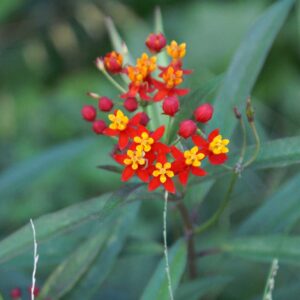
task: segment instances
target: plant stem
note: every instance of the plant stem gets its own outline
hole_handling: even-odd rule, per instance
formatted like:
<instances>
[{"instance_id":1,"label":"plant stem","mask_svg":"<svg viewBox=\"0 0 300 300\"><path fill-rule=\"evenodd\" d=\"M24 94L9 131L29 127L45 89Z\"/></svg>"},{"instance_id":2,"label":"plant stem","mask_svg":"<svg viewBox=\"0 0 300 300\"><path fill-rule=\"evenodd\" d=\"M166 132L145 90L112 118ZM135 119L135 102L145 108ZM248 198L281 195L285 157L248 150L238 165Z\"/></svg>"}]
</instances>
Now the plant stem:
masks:
<instances>
[{"instance_id":1,"label":"plant stem","mask_svg":"<svg viewBox=\"0 0 300 300\"><path fill-rule=\"evenodd\" d=\"M173 295L171 278L170 271L168 254L167 237L167 215L168 197L168 193L169 192L165 191L164 200L163 223L163 229L164 247L164 251L166 266L165 268L168 282L168 285L170 300L174 300L174 296Z\"/></svg>"},{"instance_id":2,"label":"plant stem","mask_svg":"<svg viewBox=\"0 0 300 300\"><path fill-rule=\"evenodd\" d=\"M104 75L113 86L117 89L123 93L126 93L126 91L117 81L112 78L112 76L110 76L108 72L103 68L101 70Z\"/></svg>"},{"instance_id":3,"label":"plant stem","mask_svg":"<svg viewBox=\"0 0 300 300\"><path fill-rule=\"evenodd\" d=\"M209 220L208 220L203 224L194 229L194 233L196 234L200 234L202 233L215 224L219 219L222 214L229 203L231 196L232 193L239 174L235 172L232 175L231 181L229 187L225 196L218 209Z\"/></svg>"},{"instance_id":4,"label":"plant stem","mask_svg":"<svg viewBox=\"0 0 300 300\"><path fill-rule=\"evenodd\" d=\"M172 117L169 116L169 119L167 124L166 133L166 144L169 144L170 135L172 120L173 120Z\"/></svg>"},{"instance_id":5,"label":"plant stem","mask_svg":"<svg viewBox=\"0 0 300 300\"><path fill-rule=\"evenodd\" d=\"M260 139L254 122L250 122L250 124L255 140L256 144L255 151L253 155L244 165L244 167L246 167L252 164L256 159L259 153L260 149Z\"/></svg>"},{"instance_id":6,"label":"plant stem","mask_svg":"<svg viewBox=\"0 0 300 300\"><path fill-rule=\"evenodd\" d=\"M179 212L181 216L182 221L184 225L185 232L187 243L188 262L189 268L189 274L191 279L193 279L197 277L196 259L196 255L194 237L194 231L192 222L191 222L189 214L187 209L185 205L182 200L181 200L177 202L177 207Z\"/></svg>"}]
</instances>

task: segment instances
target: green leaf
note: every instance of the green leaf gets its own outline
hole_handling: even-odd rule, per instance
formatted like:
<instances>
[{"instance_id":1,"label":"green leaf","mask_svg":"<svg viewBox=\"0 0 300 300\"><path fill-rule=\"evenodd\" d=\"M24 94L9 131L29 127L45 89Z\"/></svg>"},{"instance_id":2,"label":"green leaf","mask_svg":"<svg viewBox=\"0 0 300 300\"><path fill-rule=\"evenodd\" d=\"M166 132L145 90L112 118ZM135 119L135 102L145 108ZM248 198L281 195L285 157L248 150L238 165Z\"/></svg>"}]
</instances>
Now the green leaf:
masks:
<instances>
[{"instance_id":1,"label":"green leaf","mask_svg":"<svg viewBox=\"0 0 300 300\"><path fill-rule=\"evenodd\" d=\"M290 137L286 138L278 139L262 144L259 154L256 160L253 165L253 168L264 169L268 168L283 167L300 163L300 136L296 136L294 137ZM253 147L246 151L249 153L253 153Z\"/></svg>"},{"instance_id":2,"label":"green leaf","mask_svg":"<svg viewBox=\"0 0 300 300\"><path fill-rule=\"evenodd\" d=\"M126 49L127 47L124 41L121 37L118 31L115 26L114 22L113 21L110 17L105 18L105 22L108 32L112 45L115 50L123 55L124 62L122 63L127 64L129 63L132 64L134 60L131 57L128 49L125 51L128 51L124 53L124 45Z\"/></svg>"},{"instance_id":3,"label":"green leaf","mask_svg":"<svg viewBox=\"0 0 300 300\"><path fill-rule=\"evenodd\" d=\"M274 257L278 258L280 262L284 262L293 264L300 265L300 236L286 236L282 235L280 236L259 236L244 238L240 238L229 241L221 245L220 249L233 255L239 256L248 259L262 261L266 261L270 262Z\"/></svg>"},{"instance_id":4,"label":"green leaf","mask_svg":"<svg viewBox=\"0 0 300 300\"><path fill-rule=\"evenodd\" d=\"M165 258L162 258L157 268L149 282L141 298L143 300L169 300L168 283L165 270ZM173 292L175 292L185 269L186 263L186 257L187 255L186 250L186 246L184 240L179 240L169 251L169 255L170 271L172 283Z\"/></svg>"},{"instance_id":5,"label":"green leaf","mask_svg":"<svg viewBox=\"0 0 300 300\"><path fill-rule=\"evenodd\" d=\"M215 294L217 292L225 286L232 281L232 278L227 276L210 276L212 277L207 277L203 279L194 280L190 282L182 284L179 288L178 291L176 299L181 300L187 300L185 299L194 300L198 300L204 296L211 293Z\"/></svg>"},{"instance_id":6,"label":"green leaf","mask_svg":"<svg viewBox=\"0 0 300 300\"><path fill-rule=\"evenodd\" d=\"M0 193L2 197L7 194L13 193L26 185L31 183L33 179L40 177L43 172L47 172L51 168L58 168L69 161L73 159L80 154L94 143L95 143L95 139L79 139L81 140L69 142L55 147L33 158L19 164L3 172L0 176Z\"/></svg>"},{"instance_id":7,"label":"green leaf","mask_svg":"<svg viewBox=\"0 0 300 300\"><path fill-rule=\"evenodd\" d=\"M81 277L88 269L93 262L102 246L105 240L106 236L105 232L101 232L90 238L85 242L62 263L58 266L46 281L41 292L40 297L43 299L48 298L59 299L68 291L73 288L76 283Z\"/></svg>"},{"instance_id":8,"label":"green leaf","mask_svg":"<svg viewBox=\"0 0 300 300\"><path fill-rule=\"evenodd\" d=\"M0 5L0 21L5 20L6 17L15 10L19 8L20 6L24 4L24 1L20 0L1 0Z\"/></svg>"},{"instance_id":9,"label":"green leaf","mask_svg":"<svg viewBox=\"0 0 300 300\"><path fill-rule=\"evenodd\" d=\"M288 229L300 219L299 200L298 190L299 192L300 173L289 180L272 195L255 211L243 222L238 231L239 234L249 234L253 233L257 234L282 232Z\"/></svg>"},{"instance_id":10,"label":"green leaf","mask_svg":"<svg viewBox=\"0 0 300 300\"><path fill-rule=\"evenodd\" d=\"M82 299L82 295L85 295L85 300L92 299L99 290L115 264L118 257L123 247L127 237L136 221L141 203L137 202L127 206L126 209L120 208L112 217L111 227L109 233L109 237L101 251L90 269L68 296L71 299ZM108 231L106 226L103 230Z\"/></svg>"},{"instance_id":11,"label":"green leaf","mask_svg":"<svg viewBox=\"0 0 300 300\"><path fill-rule=\"evenodd\" d=\"M129 242L124 249L125 254L130 255L161 255L163 252L163 246L159 243L151 240L137 239L139 240Z\"/></svg>"},{"instance_id":12,"label":"green leaf","mask_svg":"<svg viewBox=\"0 0 300 300\"><path fill-rule=\"evenodd\" d=\"M275 3L255 22L246 35L236 52L226 73L224 81L220 89L216 99L214 117L210 124L210 129L221 128L222 132L225 136L231 136L236 122L232 111L233 107L245 103L246 99L250 94L269 51L275 38L283 24L294 2L293 0L283 0Z\"/></svg>"},{"instance_id":13,"label":"green leaf","mask_svg":"<svg viewBox=\"0 0 300 300\"><path fill-rule=\"evenodd\" d=\"M85 202L74 205L54 213L46 215L34 220L37 234L37 239L39 243L54 236L55 235L91 219L95 217L100 221L104 221L106 217L110 215L112 211L123 203L128 194L129 194L138 187L132 184L125 187L112 194L107 194ZM0 242L0 262L7 260L17 255L32 245L32 232L29 224L23 227Z\"/></svg>"},{"instance_id":14,"label":"green leaf","mask_svg":"<svg viewBox=\"0 0 300 300\"><path fill-rule=\"evenodd\" d=\"M71 299L79 299L85 294L85 299L89 299L100 286L113 266L115 261L123 246L126 237L135 220L140 206L140 202L127 206L126 209L120 209L115 212L111 218L112 219L107 225L111 226L109 233L106 226L98 227L96 234L85 243L53 272L47 280L41 293L41 298L50 298L59 299L69 291L72 291ZM74 288L75 284L80 280L79 284ZM82 274L84 276L81 280ZM108 233L109 237L107 238Z\"/></svg>"}]
</instances>

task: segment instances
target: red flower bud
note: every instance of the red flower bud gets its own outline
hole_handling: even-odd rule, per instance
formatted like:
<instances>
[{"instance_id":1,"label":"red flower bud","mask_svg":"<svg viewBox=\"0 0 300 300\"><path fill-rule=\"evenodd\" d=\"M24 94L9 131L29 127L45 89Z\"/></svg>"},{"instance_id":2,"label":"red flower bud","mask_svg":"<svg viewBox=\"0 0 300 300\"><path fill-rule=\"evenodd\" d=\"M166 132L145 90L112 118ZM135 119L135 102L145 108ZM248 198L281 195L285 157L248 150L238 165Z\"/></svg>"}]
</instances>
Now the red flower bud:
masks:
<instances>
[{"instance_id":1,"label":"red flower bud","mask_svg":"<svg viewBox=\"0 0 300 300\"><path fill-rule=\"evenodd\" d=\"M97 114L96 110L93 106L89 105L86 105L82 108L81 113L83 118L87 121L91 122L95 120Z\"/></svg>"},{"instance_id":2,"label":"red flower bud","mask_svg":"<svg viewBox=\"0 0 300 300\"><path fill-rule=\"evenodd\" d=\"M34 296L37 297L38 297L39 293L40 293L40 291L39 287L35 286L33 292ZM30 287L32 286L28 287L28 291L31 295L31 291L32 287Z\"/></svg>"},{"instance_id":3,"label":"red flower bud","mask_svg":"<svg viewBox=\"0 0 300 300\"><path fill-rule=\"evenodd\" d=\"M207 122L211 119L213 115L214 109L212 105L208 103L205 103L201 105L194 111L194 116L197 121L202 123L206 123Z\"/></svg>"},{"instance_id":4,"label":"red flower bud","mask_svg":"<svg viewBox=\"0 0 300 300\"><path fill-rule=\"evenodd\" d=\"M145 43L151 53L157 53L161 51L161 49L165 47L166 45L166 40L165 36L161 33L156 34L152 33L151 33L146 40L146 42Z\"/></svg>"},{"instance_id":5,"label":"red flower bud","mask_svg":"<svg viewBox=\"0 0 300 300\"><path fill-rule=\"evenodd\" d=\"M146 126L150 120L149 116L144 112L139 113L141 114L141 118L140 123L141 125Z\"/></svg>"},{"instance_id":6,"label":"red flower bud","mask_svg":"<svg viewBox=\"0 0 300 300\"><path fill-rule=\"evenodd\" d=\"M93 123L93 127L92 127L94 132L97 134L102 134L105 128L107 127L105 122L102 120L98 120Z\"/></svg>"},{"instance_id":7,"label":"red flower bud","mask_svg":"<svg viewBox=\"0 0 300 300\"><path fill-rule=\"evenodd\" d=\"M12 299L20 299L22 295L21 290L20 288L15 288L10 291L10 295Z\"/></svg>"},{"instance_id":8,"label":"red flower bud","mask_svg":"<svg viewBox=\"0 0 300 300\"><path fill-rule=\"evenodd\" d=\"M127 98L124 102L124 108L130 112L131 112L135 111L138 107L138 103L136 99L137 98L131 97Z\"/></svg>"},{"instance_id":9,"label":"red flower bud","mask_svg":"<svg viewBox=\"0 0 300 300\"><path fill-rule=\"evenodd\" d=\"M99 101L98 102L98 106L101 111L108 112L113 108L114 104L113 104L112 100L107 97L100 97Z\"/></svg>"},{"instance_id":10,"label":"red flower bud","mask_svg":"<svg viewBox=\"0 0 300 300\"><path fill-rule=\"evenodd\" d=\"M179 101L177 97L178 96L173 96L166 98L163 102L162 106L164 113L164 114L168 115L172 117L178 112L180 105Z\"/></svg>"},{"instance_id":11,"label":"red flower bud","mask_svg":"<svg viewBox=\"0 0 300 300\"><path fill-rule=\"evenodd\" d=\"M113 51L108 53L107 53L104 58L104 65L107 71L111 73L118 73L122 71L123 56L119 53L115 51Z\"/></svg>"},{"instance_id":12,"label":"red flower bud","mask_svg":"<svg viewBox=\"0 0 300 300\"><path fill-rule=\"evenodd\" d=\"M180 123L179 128L178 134L182 137L186 139L192 136L196 133L197 129L197 126L195 122L191 120L185 120Z\"/></svg>"}]
</instances>

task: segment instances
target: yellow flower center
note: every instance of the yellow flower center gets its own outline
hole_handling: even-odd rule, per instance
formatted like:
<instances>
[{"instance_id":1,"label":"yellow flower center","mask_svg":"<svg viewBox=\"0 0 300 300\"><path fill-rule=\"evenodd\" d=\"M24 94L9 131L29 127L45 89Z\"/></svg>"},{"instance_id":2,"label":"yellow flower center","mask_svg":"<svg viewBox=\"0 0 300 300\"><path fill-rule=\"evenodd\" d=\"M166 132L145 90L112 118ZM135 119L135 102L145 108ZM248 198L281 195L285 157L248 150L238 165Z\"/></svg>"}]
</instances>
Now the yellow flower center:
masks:
<instances>
[{"instance_id":1,"label":"yellow flower center","mask_svg":"<svg viewBox=\"0 0 300 300\"><path fill-rule=\"evenodd\" d=\"M199 151L198 147L196 146L191 149L184 152L185 162L187 165L191 165L195 167L200 167L201 165L201 160L206 156L202 153L198 153Z\"/></svg>"},{"instance_id":2,"label":"yellow flower center","mask_svg":"<svg viewBox=\"0 0 300 300\"><path fill-rule=\"evenodd\" d=\"M144 132L140 135L142 136L138 136L134 137L134 142L138 144L136 148L138 150L136 151L140 151L149 152L151 150L151 146L154 142L154 139L152 137L151 138L147 132Z\"/></svg>"},{"instance_id":3,"label":"yellow flower center","mask_svg":"<svg viewBox=\"0 0 300 300\"><path fill-rule=\"evenodd\" d=\"M127 150L127 156L129 157L124 159L124 164L128 166L132 165L131 166L131 167L133 170L137 170L140 165L145 165L146 161L144 158L144 156L143 152L139 151Z\"/></svg>"},{"instance_id":4,"label":"yellow flower center","mask_svg":"<svg viewBox=\"0 0 300 300\"><path fill-rule=\"evenodd\" d=\"M155 177L159 177L159 179L161 183L165 183L167 179L167 177L171 178L174 177L174 172L168 169L172 168L171 167L171 163L167 162L163 164L159 162L157 162L155 166L156 168L157 169L153 171L152 175Z\"/></svg>"},{"instance_id":5,"label":"yellow flower center","mask_svg":"<svg viewBox=\"0 0 300 300\"><path fill-rule=\"evenodd\" d=\"M157 66L156 63L157 59L156 56L149 57L146 53L143 53L141 57L137 59L137 62L136 67L143 71L141 72L147 76L147 75L155 70Z\"/></svg>"},{"instance_id":6,"label":"yellow flower center","mask_svg":"<svg viewBox=\"0 0 300 300\"><path fill-rule=\"evenodd\" d=\"M144 82L144 78L146 77L148 73L147 74L147 69L143 68L129 66L127 69L128 71L128 76L131 81L132 82L136 85L138 86L142 84Z\"/></svg>"},{"instance_id":7,"label":"yellow flower center","mask_svg":"<svg viewBox=\"0 0 300 300\"><path fill-rule=\"evenodd\" d=\"M209 145L209 150L213 152L214 154L218 154L225 153L229 152L229 149L225 146L229 144L229 139L222 139L222 137L223 136L219 135L215 137Z\"/></svg>"},{"instance_id":8,"label":"yellow flower center","mask_svg":"<svg viewBox=\"0 0 300 300\"><path fill-rule=\"evenodd\" d=\"M109 126L110 129L123 131L124 130L125 130L129 121L128 117L124 115L122 111L121 110L117 110L116 114L110 114L108 115L108 119L112 122Z\"/></svg>"},{"instance_id":9,"label":"yellow flower center","mask_svg":"<svg viewBox=\"0 0 300 300\"><path fill-rule=\"evenodd\" d=\"M171 66L170 65L164 73L163 73L162 77L166 84L167 88L172 88L175 86L179 85L183 81L182 77L183 75L183 71L181 70L176 70Z\"/></svg>"},{"instance_id":10,"label":"yellow flower center","mask_svg":"<svg viewBox=\"0 0 300 300\"><path fill-rule=\"evenodd\" d=\"M176 60L184 57L186 53L186 43L181 43L183 44L178 45L176 41L173 40L166 48L168 55L172 57L172 58Z\"/></svg>"}]
</instances>

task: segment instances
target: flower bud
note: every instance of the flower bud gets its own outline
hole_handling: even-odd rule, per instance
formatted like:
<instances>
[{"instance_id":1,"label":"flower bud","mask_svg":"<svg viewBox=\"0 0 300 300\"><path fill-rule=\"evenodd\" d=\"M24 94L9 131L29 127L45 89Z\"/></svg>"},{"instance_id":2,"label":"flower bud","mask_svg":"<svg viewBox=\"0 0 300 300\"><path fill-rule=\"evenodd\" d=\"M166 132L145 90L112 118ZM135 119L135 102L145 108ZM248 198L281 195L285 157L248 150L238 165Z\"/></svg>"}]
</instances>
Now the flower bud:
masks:
<instances>
[{"instance_id":1,"label":"flower bud","mask_svg":"<svg viewBox=\"0 0 300 300\"><path fill-rule=\"evenodd\" d=\"M135 111L138 107L138 103L136 99L137 98L131 97L127 98L124 102L124 108L130 112L131 112Z\"/></svg>"},{"instance_id":2,"label":"flower bud","mask_svg":"<svg viewBox=\"0 0 300 300\"><path fill-rule=\"evenodd\" d=\"M113 104L112 100L107 97L103 96L104 97L100 97L98 102L98 106L101 111L108 112L112 109L114 104Z\"/></svg>"},{"instance_id":3,"label":"flower bud","mask_svg":"<svg viewBox=\"0 0 300 300\"><path fill-rule=\"evenodd\" d=\"M10 295L12 299L20 299L22 295L21 289L19 288L15 288L10 291Z\"/></svg>"},{"instance_id":4,"label":"flower bud","mask_svg":"<svg viewBox=\"0 0 300 300\"><path fill-rule=\"evenodd\" d=\"M156 34L152 33L147 37L147 38L145 43L151 53L157 53L161 51L166 45L166 40L165 36L161 33Z\"/></svg>"},{"instance_id":5,"label":"flower bud","mask_svg":"<svg viewBox=\"0 0 300 300\"><path fill-rule=\"evenodd\" d=\"M94 132L97 134L102 134L105 128L107 127L105 122L102 120L98 120L93 123L93 127L92 127Z\"/></svg>"},{"instance_id":6,"label":"flower bud","mask_svg":"<svg viewBox=\"0 0 300 300\"><path fill-rule=\"evenodd\" d=\"M178 96L173 96L166 98L163 102L162 107L165 114L172 117L178 112L180 105L179 101L177 97Z\"/></svg>"},{"instance_id":7,"label":"flower bud","mask_svg":"<svg viewBox=\"0 0 300 300\"><path fill-rule=\"evenodd\" d=\"M141 118L140 123L141 125L146 126L150 120L149 116L144 112L139 113L141 114Z\"/></svg>"},{"instance_id":8,"label":"flower bud","mask_svg":"<svg viewBox=\"0 0 300 300\"><path fill-rule=\"evenodd\" d=\"M107 53L104 57L104 65L107 71L114 74L116 73L120 73L122 70L123 56L119 53L115 51L114 51Z\"/></svg>"},{"instance_id":9,"label":"flower bud","mask_svg":"<svg viewBox=\"0 0 300 300\"><path fill-rule=\"evenodd\" d=\"M197 126L195 122L191 120L185 120L180 123L179 128L178 135L186 139L192 136L196 133L197 129Z\"/></svg>"},{"instance_id":10,"label":"flower bud","mask_svg":"<svg viewBox=\"0 0 300 300\"><path fill-rule=\"evenodd\" d=\"M91 122L95 120L97 113L95 108L91 105L86 105L82 108L81 113L83 118L87 121Z\"/></svg>"},{"instance_id":11,"label":"flower bud","mask_svg":"<svg viewBox=\"0 0 300 300\"><path fill-rule=\"evenodd\" d=\"M194 111L194 116L196 120L197 121L202 123L206 123L207 122L212 118L214 110L212 105L208 103L205 103L201 105Z\"/></svg>"},{"instance_id":12,"label":"flower bud","mask_svg":"<svg viewBox=\"0 0 300 300\"><path fill-rule=\"evenodd\" d=\"M234 107L233 112L234 110L235 117L239 120L240 120L242 116L240 112L237 107Z\"/></svg>"},{"instance_id":13,"label":"flower bud","mask_svg":"<svg viewBox=\"0 0 300 300\"><path fill-rule=\"evenodd\" d=\"M249 97L246 102L246 115L249 123L254 122L254 116L255 114L254 109L251 102L251 98Z\"/></svg>"}]
</instances>

